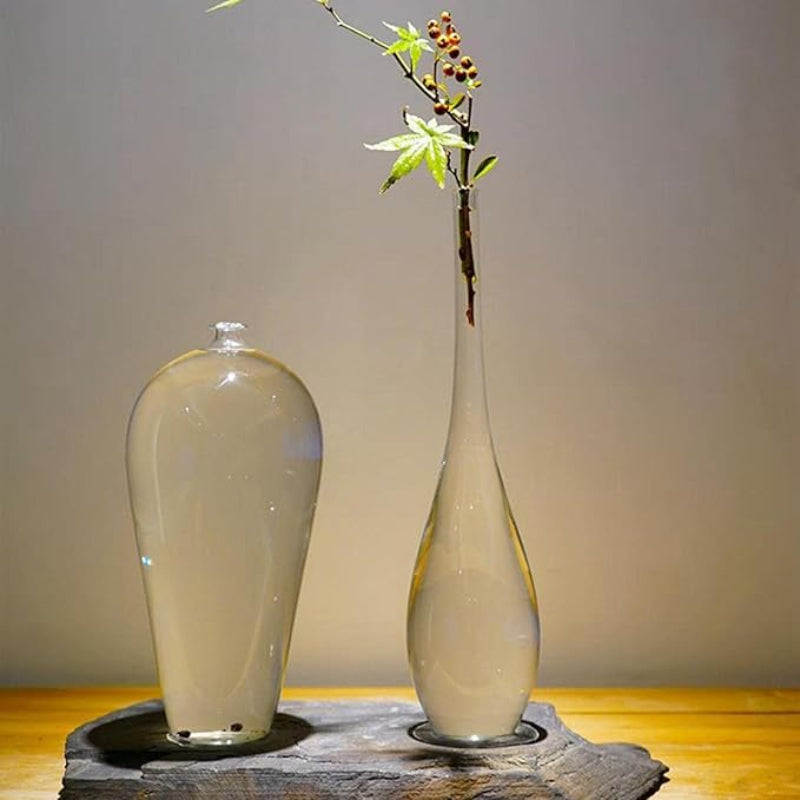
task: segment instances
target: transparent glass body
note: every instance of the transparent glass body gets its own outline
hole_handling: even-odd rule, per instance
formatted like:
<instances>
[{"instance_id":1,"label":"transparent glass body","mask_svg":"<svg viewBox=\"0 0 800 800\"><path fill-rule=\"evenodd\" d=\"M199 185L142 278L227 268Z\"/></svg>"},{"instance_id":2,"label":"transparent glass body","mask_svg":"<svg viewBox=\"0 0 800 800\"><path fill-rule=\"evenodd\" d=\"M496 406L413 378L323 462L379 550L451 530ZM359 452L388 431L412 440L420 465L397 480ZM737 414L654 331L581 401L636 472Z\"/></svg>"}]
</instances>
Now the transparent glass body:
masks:
<instances>
[{"instance_id":1,"label":"transparent glass body","mask_svg":"<svg viewBox=\"0 0 800 800\"><path fill-rule=\"evenodd\" d=\"M420 546L410 592L407 633L408 654L413 683L430 725L417 738L444 743L481 746L512 743L537 675L540 633L536 596L525 552L510 508L494 453L485 393L481 329L482 319L476 296L474 326L466 319L467 284L457 259L456 282L456 349L450 426L437 488ZM477 234L474 209L472 215L472 246L477 258ZM474 206L474 191L469 201Z\"/></svg>"},{"instance_id":2,"label":"transparent glass body","mask_svg":"<svg viewBox=\"0 0 800 800\"><path fill-rule=\"evenodd\" d=\"M186 353L159 369L141 393L131 415L127 440L127 462L130 497L167 720L172 741L189 746L233 745L263 737L269 731L280 693L319 484L322 453L321 427L313 400L299 379L280 363L243 343L241 323L216 323L214 340L207 348Z\"/></svg>"}]
</instances>

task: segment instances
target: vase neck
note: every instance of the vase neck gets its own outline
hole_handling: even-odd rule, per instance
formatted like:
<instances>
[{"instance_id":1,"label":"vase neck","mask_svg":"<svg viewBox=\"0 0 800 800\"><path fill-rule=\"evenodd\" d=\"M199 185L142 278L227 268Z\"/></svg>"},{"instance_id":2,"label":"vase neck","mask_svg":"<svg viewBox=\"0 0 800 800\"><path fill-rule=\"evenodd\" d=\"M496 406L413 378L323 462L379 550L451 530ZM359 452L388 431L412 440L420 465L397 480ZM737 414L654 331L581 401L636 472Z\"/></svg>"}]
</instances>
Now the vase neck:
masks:
<instances>
[{"instance_id":1,"label":"vase neck","mask_svg":"<svg viewBox=\"0 0 800 800\"><path fill-rule=\"evenodd\" d=\"M244 323L228 321L217 322L209 326L213 332L213 339L206 349L209 350L229 353L248 348L243 335L247 327Z\"/></svg>"},{"instance_id":2,"label":"vase neck","mask_svg":"<svg viewBox=\"0 0 800 800\"><path fill-rule=\"evenodd\" d=\"M476 278L479 260L476 194L474 190L468 193L455 192L455 351L453 388L448 450L461 445L492 444L485 387L482 340L482 317Z\"/></svg>"}]
</instances>

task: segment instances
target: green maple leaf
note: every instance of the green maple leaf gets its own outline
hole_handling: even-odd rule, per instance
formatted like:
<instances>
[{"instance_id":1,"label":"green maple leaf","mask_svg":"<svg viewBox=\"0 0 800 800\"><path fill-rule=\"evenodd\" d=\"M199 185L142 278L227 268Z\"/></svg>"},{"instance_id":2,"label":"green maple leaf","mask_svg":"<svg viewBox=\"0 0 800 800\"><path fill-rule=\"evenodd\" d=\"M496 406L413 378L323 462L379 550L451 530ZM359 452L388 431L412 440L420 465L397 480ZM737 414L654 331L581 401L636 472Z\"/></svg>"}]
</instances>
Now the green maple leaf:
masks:
<instances>
[{"instance_id":1,"label":"green maple leaf","mask_svg":"<svg viewBox=\"0 0 800 800\"><path fill-rule=\"evenodd\" d=\"M226 8L232 7L239 4L243 0L222 0L222 1L213 6L206 9L207 13L216 11L221 9Z\"/></svg>"},{"instance_id":2,"label":"green maple leaf","mask_svg":"<svg viewBox=\"0 0 800 800\"><path fill-rule=\"evenodd\" d=\"M389 176L380 189L380 193L384 193L395 183L416 169L424 159L429 171L440 188L444 188L449 148L472 149L472 145L465 142L458 134L452 133L453 125L439 125L434 118L426 123L421 118L411 114L405 114L405 122L411 132L393 137L374 144L364 144L368 149L383 151L402 151L393 166Z\"/></svg>"},{"instance_id":3,"label":"green maple leaf","mask_svg":"<svg viewBox=\"0 0 800 800\"><path fill-rule=\"evenodd\" d=\"M408 28L404 28L384 22L383 24L397 35L398 39L384 51L384 55L393 55L408 51L410 55L412 72L415 71L420 58L423 52L434 52L426 38L421 36L419 31L412 23L408 22Z\"/></svg>"}]
</instances>

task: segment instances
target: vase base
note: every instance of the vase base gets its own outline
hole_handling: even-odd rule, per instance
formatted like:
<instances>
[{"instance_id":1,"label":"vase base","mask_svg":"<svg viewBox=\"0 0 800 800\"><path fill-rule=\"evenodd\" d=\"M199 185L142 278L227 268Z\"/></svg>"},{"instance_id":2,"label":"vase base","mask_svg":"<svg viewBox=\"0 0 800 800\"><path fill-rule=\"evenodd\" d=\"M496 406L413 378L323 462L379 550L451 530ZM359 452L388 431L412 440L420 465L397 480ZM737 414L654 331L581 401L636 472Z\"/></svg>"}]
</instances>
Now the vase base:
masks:
<instances>
[{"instance_id":1,"label":"vase base","mask_svg":"<svg viewBox=\"0 0 800 800\"><path fill-rule=\"evenodd\" d=\"M412 727L409 731L411 737L423 743L444 747L468 749L477 749L507 747L533 744L545 738L546 733L536 725L522 720L512 733L493 737L469 736L448 736L437 733L430 722L426 721Z\"/></svg>"},{"instance_id":2,"label":"vase base","mask_svg":"<svg viewBox=\"0 0 800 800\"><path fill-rule=\"evenodd\" d=\"M170 732L166 734L166 738L172 743L188 749L218 750L226 748L233 748L263 739L269 732L256 730L246 731L213 730L209 731L192 732L186 731Z\"/></svg>"}]
</instances>

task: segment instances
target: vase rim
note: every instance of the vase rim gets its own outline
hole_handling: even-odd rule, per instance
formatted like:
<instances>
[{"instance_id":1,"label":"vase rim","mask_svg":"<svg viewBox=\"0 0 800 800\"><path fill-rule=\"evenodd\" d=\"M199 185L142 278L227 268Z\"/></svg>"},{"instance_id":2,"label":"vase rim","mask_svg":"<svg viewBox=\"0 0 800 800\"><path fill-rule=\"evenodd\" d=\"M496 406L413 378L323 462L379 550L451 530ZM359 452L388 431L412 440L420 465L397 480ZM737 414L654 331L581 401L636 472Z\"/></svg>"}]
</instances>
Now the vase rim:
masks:
<instances>
[{"instance_id":1,"label":"vase rim","mask_svg":"<svg viewBox=\"0 0 800 800\"><path fill-rule=\"evenodd\" d=\"M246 323L235 321L218 321L209 325L210 329L218 333L226 333L243 331L247 329Z\"/></svg>"}]
</instances>

